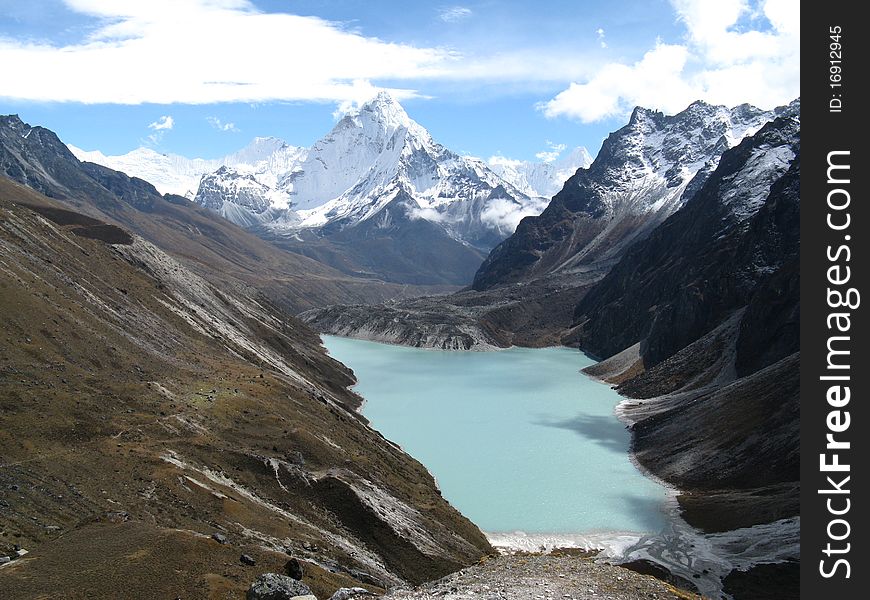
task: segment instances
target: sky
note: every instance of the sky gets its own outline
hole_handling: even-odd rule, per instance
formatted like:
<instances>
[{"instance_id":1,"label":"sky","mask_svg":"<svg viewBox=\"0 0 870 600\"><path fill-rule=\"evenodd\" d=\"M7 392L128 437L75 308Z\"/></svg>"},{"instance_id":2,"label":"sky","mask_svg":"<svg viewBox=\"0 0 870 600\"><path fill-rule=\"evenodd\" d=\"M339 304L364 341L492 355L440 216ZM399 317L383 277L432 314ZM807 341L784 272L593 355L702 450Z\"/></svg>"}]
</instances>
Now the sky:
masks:
<instances>
[{"instance_id":1,"label":"sky","mask_svg":"<svg viewBox=\"0 0 870 600\"><path fill-rule=\"evenodd\" d=\"M326 134L341 116L384 89L394 94L410 115L451 150L486 158L497 155L522 160L553 160L561 149L584 145L595 155L606 135L623 125L636 104L674 115L696 99L732 106L745 102L767 109L799 97L799 0L484 0L453 3L377 0L0 0L0 64L3 70L0 114L17 113L28 123L52 128L64 141L84 149L119 155L141 146L190 157L217 158L243 147L255 136L277 136L294 145L309 146Z\"/></svg>"}]
</instances>

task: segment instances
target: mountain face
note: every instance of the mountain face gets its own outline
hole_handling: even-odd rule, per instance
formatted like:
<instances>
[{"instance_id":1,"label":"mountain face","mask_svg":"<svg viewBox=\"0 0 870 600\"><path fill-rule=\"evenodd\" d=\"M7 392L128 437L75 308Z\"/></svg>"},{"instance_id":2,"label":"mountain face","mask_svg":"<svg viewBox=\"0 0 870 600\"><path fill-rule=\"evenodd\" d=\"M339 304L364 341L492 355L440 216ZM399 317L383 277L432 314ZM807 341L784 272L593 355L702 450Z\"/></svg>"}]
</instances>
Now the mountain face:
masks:
<instances>
[{"instance_id":1,"label":"mountain face","mask_svg":"<svg viewBox=\"0 0 870 600\"><path fill-rule=\"evenodd\" d=\"M490 248L510 234L522 216L539 213L547 202L542 198L531 198L497 176L480 160L455 154L434 141L426 130L409 118L400 105L387 94L381 94L357 111L342 118L328 135L316 143L301 162L279 180L276 190L289 198L290 211L257 213L236 204L231 209L249 213L234 220L241 223L256 219L255 233L276 244L321 261L350 275L365 273L391 282L424 285L466 285ZM229 214L229 195L225 194L222 214ZM196 201L205 201L202 187Z\"/></svg>"},{"instance_id":2,"label":"mountain face","mask_svg":"<svg viewBox=\"0 0 870 600\"><path fill-rule=\"evenodd\" d=\"M242 282L261 291L281 306L293 312L336 302L378 302L424 291L441 292L441 287L418 289L373 278L371 274L343 273L298 254L279 249L221 217L216 213L179 196L161 194L148 182L94 163L81 163L50 129L24 124L16 115L0 116L0 174L30 187L51 198L61 199L69 208L98 219L122 226L184 261L191 268L215 282L222 281L231 286ZM256 196L247 195L248 202L256 203Z\"/></svg>"},{"instance_id":3,"label":"mountain face","mask_svg":"<svg viewBox=\"0 0 870 600\"><path fill-rule=\"evenodd\" d=\"M564 156L540 162L520 161L498 156L491 157L487 162L488 166L503 179L524 193L532 197L541 197L550 198L561 190L565 182L580 168L587 168L593 163L593 158L585 147L577 147Z\"/></svg>"},{"instance_id":4,"label":"mountain face","mask_svg":"<svg viewBox=\"0 0 870 600\"><path fill-rule=\"evenodd\" d=\"M628 124L608 137L589 169L580 169L570 178L541 215L522 221L514 234L491 253L475 277L473 288L479 290L556 273L580 272L595 264L611 266L632 242L642 238L682 206L700 187L716 166L720 155L779 114L793 114L800 108L797 104L768 112L744 105L731 109L698 101L673 117L641 108L635 109Z\"/></svg>"},{"instance_id":5,"label":"mountain face","mask_svg":"<svg viewBox=\"0 0 870 600\"><path fill-rule=\"evenodd\" d=\"M0 555L13 554L13 544L30 551L27 557L5 566L0 581L0 598L45 597L84 589L90 597L242 597L250 582L262 571L283 572L290 553L302 567L305 583L326 599L340 586L362 585L379 592L388 585L424 582L476 562L491 549L484 536L444 500L426 469L372 429L356 410L361 399L348 390L354 375L325 354L317 335L248 284L227 282L193 269L138 235L70 209L69 203L51 200L5 178L0 180L0 333L6 342L0 357L0 452L5 463L0 471ZM239 561L243 552L256 561L256 570Z\"/></svg>"},{"instance_id":6,"label":"mountain face","mask_svg":"<svg viewBox=\"0 0 870 600\"><path fill-rule=\"evenodd\" d=\"M401 283L466 285L483 259L483 254L511 233L522 216L539 213L545 204L544 198L531 198L500 178L480 160L457 155L435 142L426 130L408 117L403 108L384 92L358 110L343 117L328 134L309 150L304 160L279 179L277 191L289 197L290 211L258 218L258 234L296 252L311 256L347 273L373 273L386 280ZM204 201L202 187L196 201ZM225 201L222 214L229 214Z\"/></svg>"},{"instance_id":7,"label":"mountain face","mask_svg":"<svg viewBox=\"0 0 870 600\"><path fill-rule=\"evenodd\" d=\"M219 214L224 218L243 227L252 228L263 223L275 221L287 215L288 198L285 194L271 188L260 181L250 172L243 172L227 166L223 166L213 172L202 176L195 199L196 203Z\"/></svg>"},{"instance_id":8,"label":"mountain face","mask_svg":"<svg viewBox=\"0 0 870 600\"><path fill-rule=\"evenodd\" d=\"M541 203L530 198L497 176L480 160L457 155L435 142L426 130L408 117L403 108L388 94L382 93L358 111L342 118L328 135L313 146L302 164L283 179L279 187L289 193L295 210L300 214L302 227L321 227L328 224L338 224L342 229L373 217L401 192L408 196L409 216L439 224L455 239L487 249L488 234L503 238L512 232L521 215L542 209Z\"/></svg>"}]
</instances>

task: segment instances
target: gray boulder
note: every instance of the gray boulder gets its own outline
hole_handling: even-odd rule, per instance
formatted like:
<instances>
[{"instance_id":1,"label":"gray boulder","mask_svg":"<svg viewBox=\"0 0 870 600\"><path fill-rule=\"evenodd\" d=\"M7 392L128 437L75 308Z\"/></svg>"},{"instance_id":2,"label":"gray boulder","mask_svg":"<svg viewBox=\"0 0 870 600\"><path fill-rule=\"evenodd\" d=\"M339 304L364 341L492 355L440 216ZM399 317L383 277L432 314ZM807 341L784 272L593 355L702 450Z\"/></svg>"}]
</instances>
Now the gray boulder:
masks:
<instances>
[{"instance_id":1,"label":"gray boulder","mask_svg":"<svg viewBox=\"0 0 870 600\"><path fill-rule=\"evenodd\" d=\"M217 532L212 534L211 538L221 544L227 544L228 540L226 536L219 532Z\"/></svg>"},{"instance_id":2,"label":"gray boulder","mask_svg":"<svg viewBox=\"0 0 870 600\"><path fill-rule=\"evenodd\" d=\"M246 600L289 600L301 596L308 596L312 594L310 588L304 584L287 576L274 573L266 573L259 576L249 589L246 595Z\"/></svg>"}]
</instances>

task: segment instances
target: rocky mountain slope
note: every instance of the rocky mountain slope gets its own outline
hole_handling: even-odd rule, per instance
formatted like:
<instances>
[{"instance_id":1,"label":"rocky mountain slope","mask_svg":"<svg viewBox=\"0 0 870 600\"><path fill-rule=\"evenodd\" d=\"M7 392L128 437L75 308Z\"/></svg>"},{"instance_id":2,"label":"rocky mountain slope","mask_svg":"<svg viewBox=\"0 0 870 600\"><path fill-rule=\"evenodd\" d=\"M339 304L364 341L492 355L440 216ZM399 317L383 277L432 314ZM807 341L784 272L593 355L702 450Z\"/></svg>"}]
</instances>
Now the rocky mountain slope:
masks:
<instances>
[{"instance_id":1,"label":"rocky mountain slope","mask_svg":"<svg viewBox=\"0 0 870 600\"><path fill-rule=\"evenodd\" d=\"M214 282L243 282L263 291L272 299L292 312L334 302L370 302L411 295L425 291L442 291L442 287L416 289L410 286L387 283L368 274L346 274L295 253L283 251L224 219L215 213L179 196L160 194L150 183L93 163L81 163L50 129L25 124L15 115L0 117L0 173L63 202L78 211L124 227L150 241Z\"/></svg>"},{"instance_id":2,"label":"rocky mountain slope","mask_svg":"<svg viewBox=\"0 0 870 600\"><path fill-rule=\"evenodd\" d=\"M0 397L0 556L23 555L0 567L0 597L38 597L65 589L65 597L139 598L144 597L239 597L259 572L283 570L291 552L303 568L303 580L323 598L341 586L361 585L377 590L391 584L431 580L473 562L491 549L482 534L443 500L427 470L368 426L355 410L360 399L347 390L353 374L326 355L315 334L247 284L215 284L135 233L73 210L5 178L0 181L0 378L4 392Z\"/></svg>"}]
</instances>

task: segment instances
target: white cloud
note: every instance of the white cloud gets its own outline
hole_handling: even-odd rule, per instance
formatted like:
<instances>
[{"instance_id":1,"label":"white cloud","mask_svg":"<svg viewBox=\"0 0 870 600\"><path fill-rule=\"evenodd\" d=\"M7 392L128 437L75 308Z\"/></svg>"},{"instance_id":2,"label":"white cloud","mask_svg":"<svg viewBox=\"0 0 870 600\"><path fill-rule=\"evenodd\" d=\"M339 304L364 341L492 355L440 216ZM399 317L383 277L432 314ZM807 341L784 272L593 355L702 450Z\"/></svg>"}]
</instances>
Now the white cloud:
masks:
<instances>
[{"instance_id":1,"label":"white cloud","mask_svg":"<svg viewBox=\"0 0 870 600\"><path fill-rule=\"evenodd\" d=\"M489 224L504 233L513 233L521 220L525 217L539 215L544 209L548 201L541 199L532 199L529 203L520 204L512 200L498 198L489 201L480 216L481 221Z\"/></svg>"},{"instance_id":2,"label":"white cloud","mask_svg":"<svg viewBox=\"0 0 870 600\"><path fill-rule=\"evenodd\" d=\"M512 168L516 168L521 167L524 163L524 161L516 159L512 159L499 154L492 156L488 158L487 163L492 166L502 166Z\"/></svg>"},{"instance_id":3,"label":"white cloud","mask_svg":"<svg viewBox=\"0 0 870 600\"><path fill-rule=\"evenodd\" d=\"M464 20L472 16L472 10L466 7L459 6L443 7L439 11L439 17L443 22L452 23Z\"/></svg>"},{"instance_id":4,"label":"white cloud","mask_svg":"<svg viewBox=\"0 0 870 600\"><path fill-rule=\"evenodd\" d=\"M557 144L547 140L546 145L548 146L549 150L536 153L535 157L544 162L552 162L556 160L562 152L566 149L567 145L563 143L561 144Z\"/></svg>"},{"instance_id":5,"label":"white cloud","mask_svg":"<svg viewBox=\"0 0 870 600\"><path fill-rule=\"evenodd\" d=\"M21 100L120 104L169 103L203 104L225 102L328 101L340 104L338 115L386 89L399 99L422 96L416 89L423 81L436 81L476 86L492 83L510 83L501 90L564 82L588 76L596 63L573 49L569 52L553 46L515 47L495 51L485 43L476 44L464 54L448 47L418 47L364 36L346 25L308 16L259 12L249 0L61 0L71 9L94 18L94 30L84 42L62 45L26 38L0 37L0 50L4 71L4 85L0 87L0 97ZM470 18L471 10L461 6L451 6L438 13L449 19ZM380 81L394 82L388 89L376 84Z\"/></svg>"},{"instance_id":6,"label":"white cloud","mask_svg":"<svg viewBox=\"0 0 870 600\"><path fill-rule=\"evenodd\" d=\"M70 9L93 16L101 23L88 39L78 44L60 46L8 38L0 39L5 81L0 96L25 100L131 104L146 103L209 103L231 101L253 102L277 100L343 101L357 99L371 88L371 81L380 79L409 80L432 75L452 60L450 51L387 42L348 31L340 25L314 17L258 12L248 0L64 0Z\"/></svg>"},{"instance_id":7,"label":"white cloud","mask_svg":"<svg viewBox=\"0 0 870 600\"><path fill-rule=\"evenodd\" d=\"M748 102L766 109L784 103L800 95L799 0L765 0L760 11L765 18L748 21L756 27L737 32L734 27L741 18L753 16L749 4L743 0L671 0L679 20L686 26L686 37L682 44L666 44L659 42L634 64L612 63L604 66L582 83L572 82L569 87L539 107L547 117L565 116L587 122L625 115L636 105L672 112L679 111L697 98L713 103L731 105Z\"/></svg>"},{"instance_id":8,"label":"white cloud","mask_svg":"<svg viewBox=\"0 0 870 600\"><path fill-rule=\"evenodd\" d=\"M446 221L446 215L437 211L436 209L427 207L410 207L407 213L409 218L413 220L423 219L432 222L440 223Z\"/></svg>"},{"instance_id":9,"label":"white cloud","mask_svg":"<svg viewBox=\"0 0 870 600\"><path fill-rule=\"evenodd\" d=\"M172 116L168 115L163 115L158 119L146 126L154 132L143 139L144 143L151 145L159 145L166 133L174 128L174 120Z\"/></svg>"},{"instance_id":10,"label":"white cloud","mask_svg":"<svg viewBox=\"0 0 870 600\"><path fill-rule=\"evenodd\" d=\"M148 128L158 131L171 130L174 126L174 120L172 116L168 115L165 115L160 117L157 121L153 122L148 125Z\"/></svg>"},{"instance_id":11,"label":"white cloud","mask_svg":"<svg viewBox=\"0 0 870 600\"><path fill-rule=\"evenodd\" d=\"M496 83L499 91L552 89L574 83L542 107L546 115L591 120L626 113L638 103L664 109L678 108L697 98L720 103L751 102L763 106L784 102L799 94L799 11L797 0L765 0L755 19L743 0L671 0L686 33L685 39L654 46L642 59L603 65L595 44L606 45L604 28L597 28L586 53L571 44L509 47L476 43L459 52L447 47L422 47L367 37L346 25L313 17L261 12L248 0L63 0L70 9L93 17L95 26L87 40L67 45L9 37L0 39L4 79L0 97L19 100L125 104L302 101L326 101L338 103L337 117L373 96L384 82L391 82L390 92L399 99L422 96L418 88L436 80L450 90ZM474 18L470 8L448 4L437 12L438 17L455 20ZM648 67L663 78L658 83L644 72ZM276 61L288 66L276 69Z\"/></svg>"},{"instance_id":12,"label":"white cloud","mask_svg":"<svg viewBox=\"0 0 870 600\"><path fill-rule=\"evenodd\" d=\"M216 117L210 116L206 117L206 121L214 128L221 131L228 132L239 132L239 130L233 122L224 122L220 119Z\"/></svg>"}]
</instances>

